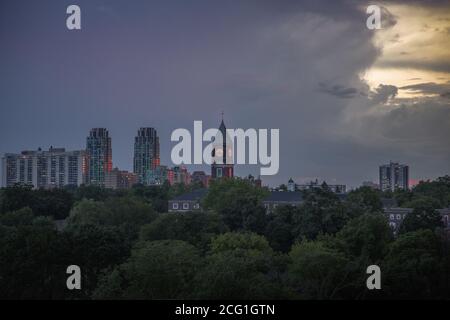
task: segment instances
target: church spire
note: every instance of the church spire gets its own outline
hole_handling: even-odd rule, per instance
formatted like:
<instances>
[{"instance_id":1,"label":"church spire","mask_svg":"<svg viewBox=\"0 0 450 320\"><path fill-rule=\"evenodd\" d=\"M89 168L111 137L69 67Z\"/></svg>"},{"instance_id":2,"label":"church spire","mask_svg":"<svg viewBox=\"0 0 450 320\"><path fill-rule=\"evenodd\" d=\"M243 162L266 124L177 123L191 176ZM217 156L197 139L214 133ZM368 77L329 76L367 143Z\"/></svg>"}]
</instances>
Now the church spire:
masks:
<instances>
[{"instance_id":1,"label":"church spire","mask_svg":"<svg viewBox=\"0 0 450 320\"><path fill-rule=\"evenodd\" d=\"M222 110L221 115L221 121L219 129L222 133L223 135L224 140L226 136L225 137L226 131L226 127L224 123L224 113Z\"/></svg>"}]
</instances>

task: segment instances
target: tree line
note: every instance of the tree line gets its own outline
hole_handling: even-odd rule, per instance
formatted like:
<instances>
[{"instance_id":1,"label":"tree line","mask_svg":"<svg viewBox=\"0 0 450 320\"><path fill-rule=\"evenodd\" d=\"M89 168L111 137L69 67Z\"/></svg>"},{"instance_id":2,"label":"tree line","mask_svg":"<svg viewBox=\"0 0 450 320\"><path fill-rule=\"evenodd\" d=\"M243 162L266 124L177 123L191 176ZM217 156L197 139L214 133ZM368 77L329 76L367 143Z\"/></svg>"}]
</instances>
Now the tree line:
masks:
<instances>
[{"instance_id":1,"label":"tree line","mask_svg":"<svg viewBox=\"0 0 450 320\"><path fill-rule=\"evenodd\" d=\"M387 194L365 187L354 190L343 200L326 188L305 192L300 207L280 206L273 212L267 214L262 202L268 191L244 179L225 179L214 181L202 203L202 210L197 212L167 213L167 203L170 198L200 186L167 185L156 187L138 185L129 190L111 190L90 186L49 190L36 190L20 185L0 190L0 298L5 299L405 299L450 299L450 255L448 235L435 209L450 205L450 179L447 175L434 181L422 182L410 191ZM415 209L404 220L398 234L394 235L382 210L381 197L393 197L401 205ZM382 290L368 290L366 286L366 267L373 264L379 265L382 273ZM80 266L82 274L82 290L68 290L66 286L66 267L73 264ZM59 228L55 222L65 218L65 228Z\"/></svg>"}]
</instances>

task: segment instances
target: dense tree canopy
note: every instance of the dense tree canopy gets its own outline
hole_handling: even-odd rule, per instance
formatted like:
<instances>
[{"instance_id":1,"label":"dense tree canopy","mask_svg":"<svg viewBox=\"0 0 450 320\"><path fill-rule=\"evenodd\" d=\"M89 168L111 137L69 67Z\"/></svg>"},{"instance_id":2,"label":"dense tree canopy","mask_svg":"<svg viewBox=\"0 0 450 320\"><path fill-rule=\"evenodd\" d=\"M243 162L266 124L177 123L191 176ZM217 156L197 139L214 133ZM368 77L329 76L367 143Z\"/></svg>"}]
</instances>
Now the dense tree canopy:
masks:
<instances>
[{"instance_id":1,"label":"dense tree canopy","mask_svg":"<svg viewBox=\"0 0 450 320\"><path fill-rule=\"evenodd\" d=\"M178 194L201 186L169 186L149 187L138 185L129 190L112 190L89 186L59 190L34 190L26 186L17 186L0 190L0 298L39 299L314 299L432 298L450 299L450 241L436 209L450 204L449 176L431 182L422 182L410 191L398 191L388 194L367 188L356 189L343 199L334 194L325 186L303 193L304 202L298 206L279 206L269 214L261 204L268 190L255 186L251 179L223 179L213 182L203 204L203 211L167 214L167 200ZM392 196L400 205L412 207L414 211L406 216L397 234L393 233L381 208L381 197ZM372 264L379 265L382 272L382 290L368 291L366 285L366 267ZM69 291L66 287L66 267L73 264L80 266L82 273L82 290Z\"/></svg>"},{"instance_id":2,"label":"dense tree canopy","mask_svg":"<svg viewBox=\"0 0 450 320\"><path fill-rule=\"evenodd\" d=\"M120 298L133 299L175 299L189 296L191 291L193 278L197 270L201 263L201 259L197 249L193 246L185 242L177 240L160 240L162 241L141 242L136 245L129 260L125 263L118 266L110 272L106 273L104 277L100 280L100 284L98 288L94 293L94 298L105 299L116 299Z\"/></svg>"},{"instance_id":3,"label":"dense tree canopy","mask_svg":"<svg viewBox=\"0 0 450 320\"><path fill-rule=\"evenodd\" d=\"M422 200L414 202L413 212L407 214L400 227L400 232L402 233L414 231L421 229L429 229L433 230L443 226L441 214L435 209L436 207L434 201L429 201L421 199Z\"/></svg>"},{"instance_id":4,"label":"dense tree canopy","mask_svg":"<svg viewBox=\"0 0 450 320\"><path fill-rule=\"evenodd\" d=\"M205 212L188 212L186 213L168 213L162 214L151 223L142 226L140 233L140 239L144 241L166 240L171 239L185 241L199 248L203 251L207 250L209 245L210 239L215 235L223 233L228 229L222 220L221 216L215 213Z\"/></svg>"}]
</instances>

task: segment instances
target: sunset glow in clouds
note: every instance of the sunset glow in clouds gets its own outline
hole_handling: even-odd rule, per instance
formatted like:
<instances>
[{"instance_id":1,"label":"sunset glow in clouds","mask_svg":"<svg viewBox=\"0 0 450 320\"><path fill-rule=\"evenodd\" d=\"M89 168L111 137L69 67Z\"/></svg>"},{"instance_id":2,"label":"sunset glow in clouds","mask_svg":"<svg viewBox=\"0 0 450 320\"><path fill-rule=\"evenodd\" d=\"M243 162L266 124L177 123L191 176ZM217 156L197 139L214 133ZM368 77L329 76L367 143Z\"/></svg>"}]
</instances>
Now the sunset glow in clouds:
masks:
<instances>
[{"instance_id":1,"label":"sunset glow in clouds","mask_svg":"<svg viewBox=\"0 0 450 320\"><path fill-rule=\"evenodd\" d=\"M380 84L388 84L399 87L398 97L436 96L450 91L450 6L413 4L412 5L383 3L385 7L395 20L395 24L377 32L374 40L376 44L382 51L380 56L364 76L371 87L376 87ZM421 88L418 84L429 84Z\"/></svg>"}]
</instances>

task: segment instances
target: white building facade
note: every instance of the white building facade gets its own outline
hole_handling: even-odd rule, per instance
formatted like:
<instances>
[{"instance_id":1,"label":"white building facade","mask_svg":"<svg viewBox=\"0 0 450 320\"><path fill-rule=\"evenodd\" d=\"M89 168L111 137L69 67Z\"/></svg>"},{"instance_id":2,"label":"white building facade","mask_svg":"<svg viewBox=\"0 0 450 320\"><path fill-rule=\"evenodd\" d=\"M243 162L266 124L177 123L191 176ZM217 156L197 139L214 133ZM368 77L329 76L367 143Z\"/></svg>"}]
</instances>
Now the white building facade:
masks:
<instances>
[{"instance_id":1,"label":"white building facade","mask_svg":"<svg viewBox=\"0 0 450 320\"><path fill-rule=\"evenodd\" d=\"M3 156L2 161L2 187L10 187L19 184L32 185L34 189L43 188L47 189L54 188L60 188L66 186L79 186L85 183L86 173L86 151L67 151L63 148L51 148L47 152L40 149L36 151L24 151L19 154L8 153Z\"/></svg>"}]
</instances>

